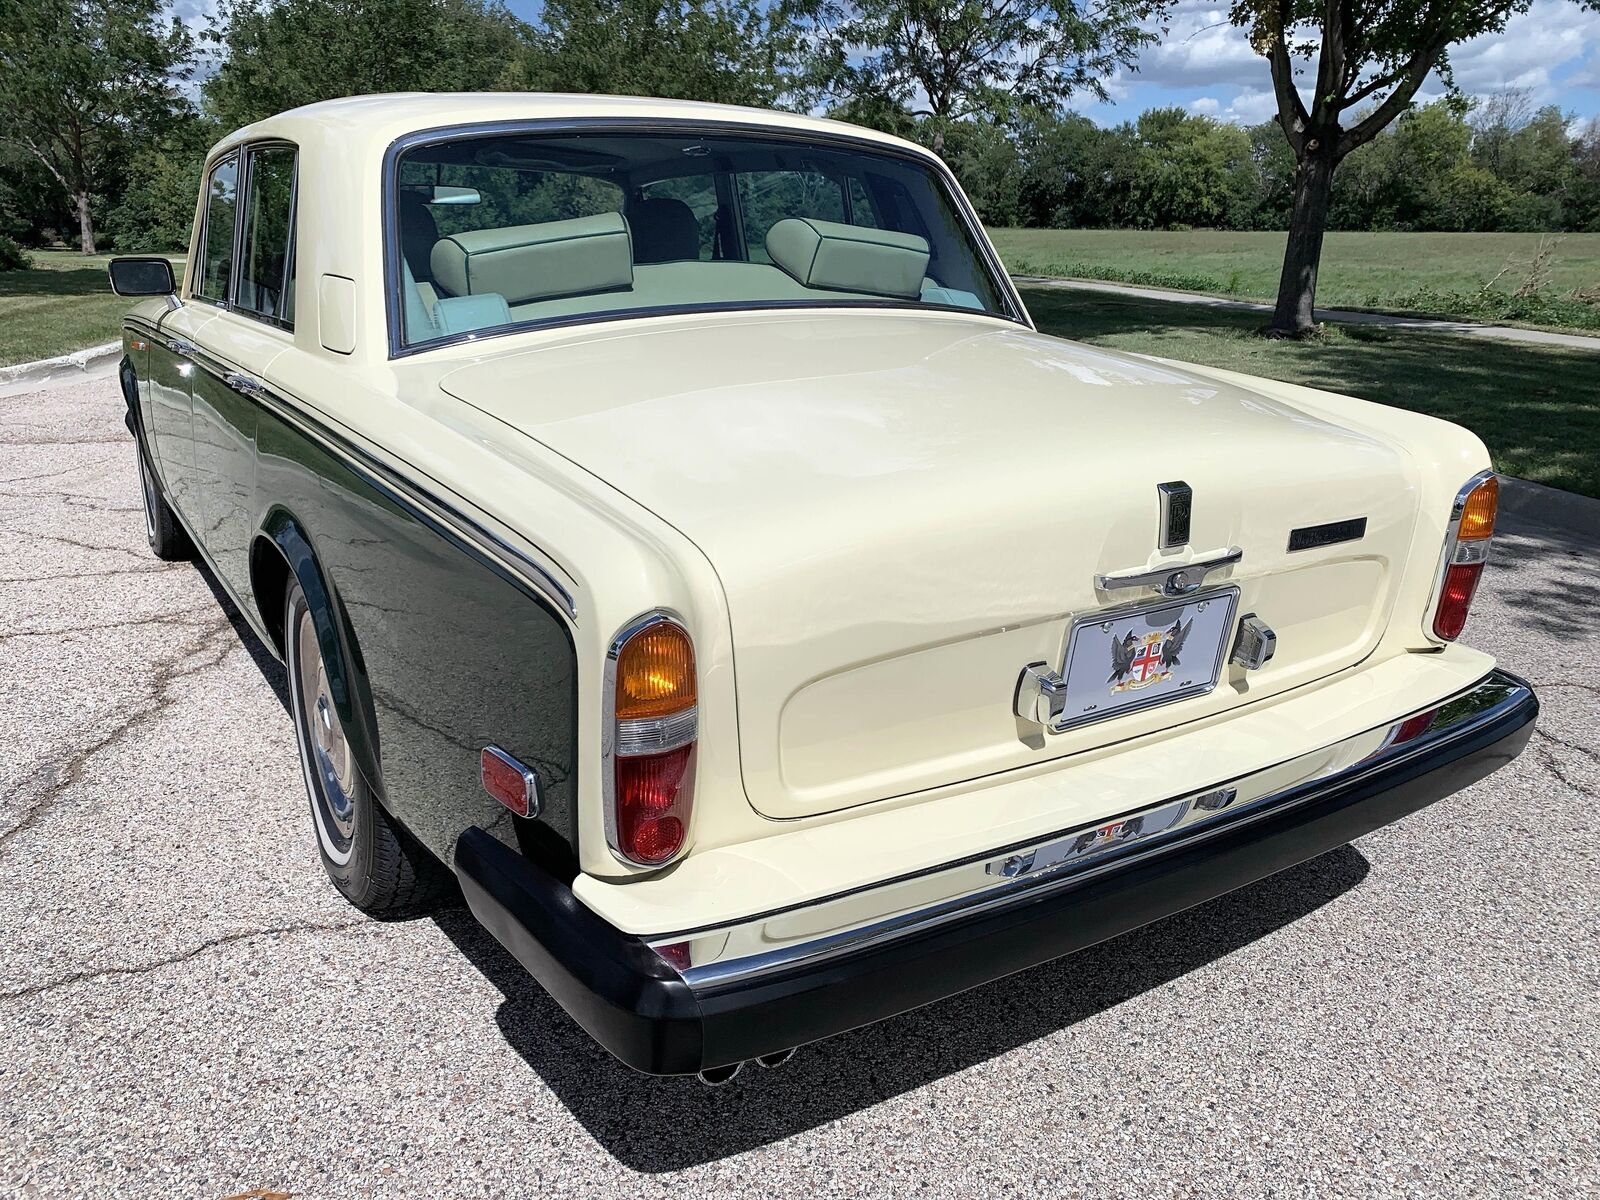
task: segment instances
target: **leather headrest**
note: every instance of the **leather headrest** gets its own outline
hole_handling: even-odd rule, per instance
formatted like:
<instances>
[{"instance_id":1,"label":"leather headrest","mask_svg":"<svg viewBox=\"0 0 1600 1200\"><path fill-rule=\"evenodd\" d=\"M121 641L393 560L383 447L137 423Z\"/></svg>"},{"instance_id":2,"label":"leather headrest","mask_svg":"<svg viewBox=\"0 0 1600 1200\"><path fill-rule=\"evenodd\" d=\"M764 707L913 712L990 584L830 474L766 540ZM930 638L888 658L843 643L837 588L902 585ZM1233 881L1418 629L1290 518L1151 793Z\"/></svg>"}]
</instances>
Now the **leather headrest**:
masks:
<instances>
[{"instance_id":1,"label":"leather headrest","mask_svg":"<svg viewBox=\"0 0 1600 1200\"><path fill-rule=\"evenodd\" d=\"M918 297L930 257L928 241L916 235L805 218L786 218L775 223L768 232L765 244L771 261L806 287L900 297Z\"/></svg>"},{"instance_id":2,"label":"leather headrest","mask_svg":"<svg viewBox=\"0 0 1600 1200\"><path fill-rule=\"evenodd\" d=\"M590 217L453 234L437 242L431 254L435 282L454 296L500 293L509 304L628 288L633 284L632 247L627 223L619 213L608 213Z\"/></svg>"}]
</instances>

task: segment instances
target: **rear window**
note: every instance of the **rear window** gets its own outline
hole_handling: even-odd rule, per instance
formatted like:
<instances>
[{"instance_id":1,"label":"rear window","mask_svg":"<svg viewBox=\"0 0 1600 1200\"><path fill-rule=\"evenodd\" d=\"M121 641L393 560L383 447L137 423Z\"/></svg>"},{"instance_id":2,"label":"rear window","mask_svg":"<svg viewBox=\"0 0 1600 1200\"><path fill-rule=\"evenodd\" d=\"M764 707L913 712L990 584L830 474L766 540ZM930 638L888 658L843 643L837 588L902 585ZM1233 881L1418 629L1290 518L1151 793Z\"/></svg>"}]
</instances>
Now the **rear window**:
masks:
<instances>
[{"instance_id":1,"label":"rear window","mask_svg":"<svg viewBox=\"0 0 1600 1200\"><path fill-rule=\"evenodd\" d=\"M997 278L943 181L928 166L898 155L831 143L646 132L568 135L496 135L453 139L415 148L400 158L392 208L398 277L393 296L405 345L415 346L499 329L666 309L867 304L960 308L1009 315Z\"/></svg>"}]
</instances>

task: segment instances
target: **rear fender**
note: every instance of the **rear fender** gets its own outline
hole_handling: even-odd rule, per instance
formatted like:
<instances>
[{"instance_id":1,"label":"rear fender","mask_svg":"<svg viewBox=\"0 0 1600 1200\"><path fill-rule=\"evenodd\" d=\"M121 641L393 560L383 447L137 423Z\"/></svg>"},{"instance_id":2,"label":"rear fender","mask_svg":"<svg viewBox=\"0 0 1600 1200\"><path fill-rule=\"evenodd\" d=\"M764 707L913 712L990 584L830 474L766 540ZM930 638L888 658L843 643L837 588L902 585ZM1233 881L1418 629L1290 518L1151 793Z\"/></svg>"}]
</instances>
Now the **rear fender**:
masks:
<instances>
[{"instance_id":1,"label":"rear fender","mask_svg":"<svg viewBox=\"0 0 1600 1200\"><path fill-rule=\"evenodd\" d=\"M323 571L309 537L299 520L287 510L277 506L268 514L258 538L258 549L263 539L276 549L292 578L298 582L308 604L335 706L364 778L382 795L377 725L367 674L351 625L334 587ZM262 620L273 634L286 663L290 650L281 602L288 589L256 589ZM265 611L275 600L279 606L276 612Z\"/></svg>"}]
</instances>

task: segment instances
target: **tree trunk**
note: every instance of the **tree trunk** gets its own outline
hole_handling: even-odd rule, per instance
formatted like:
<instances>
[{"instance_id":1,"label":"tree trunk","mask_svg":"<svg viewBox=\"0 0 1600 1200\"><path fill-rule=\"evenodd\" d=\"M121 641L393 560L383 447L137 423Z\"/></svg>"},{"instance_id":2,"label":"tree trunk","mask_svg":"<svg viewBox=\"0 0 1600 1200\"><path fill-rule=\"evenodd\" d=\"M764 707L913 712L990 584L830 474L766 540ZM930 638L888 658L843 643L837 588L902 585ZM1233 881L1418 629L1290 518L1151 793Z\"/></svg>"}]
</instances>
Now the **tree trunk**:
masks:
<instances>
[{"instance_id":1,"label":"tree trunk","mask_svg":"<svg viewBox=\"0 0 1600 1200\"><path fill-rule=\"evenodd\" d=\"M79 222L81 250L85 254L97 253L90 207L90 196L86 190L76 194L74 198Z\"/></svg>"},{"instance_id":2,"label":"tree trunk","mask_svg":"<svg viewBox=\"0 0 1600 1200\"><path fill-rule=\"evenodd\" d=\"M1292 212L1277 301L1270 332L1283 336L1302 336L1315 328L1314 305L1317 278L1330 202L1335 159L1329 150L1314 143L1296 169Z\"/></svg>"}]
</instances>

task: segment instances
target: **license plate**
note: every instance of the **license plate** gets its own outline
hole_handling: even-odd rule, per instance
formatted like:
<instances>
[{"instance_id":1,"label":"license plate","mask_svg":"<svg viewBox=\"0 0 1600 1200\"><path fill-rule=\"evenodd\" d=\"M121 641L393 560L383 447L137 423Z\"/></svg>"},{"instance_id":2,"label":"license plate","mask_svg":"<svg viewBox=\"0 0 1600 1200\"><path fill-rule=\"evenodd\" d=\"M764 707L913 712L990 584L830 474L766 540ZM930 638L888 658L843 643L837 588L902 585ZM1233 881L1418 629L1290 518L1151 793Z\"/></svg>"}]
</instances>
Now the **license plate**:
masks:
<instances>
[{"instance_id":1,"label":"license plate","mask_svg":"<svg viewBox=\"0 0 1600 1200\"><path fill-rule=\"evenodd\" d=\"M1227 588L1132 609L1099 613L1075 622L1069 636L1063 675L1068 696L1058 730L1206 693L1215 687L1231 634L1239 589Z\"/></svg>"}]
</instances>

